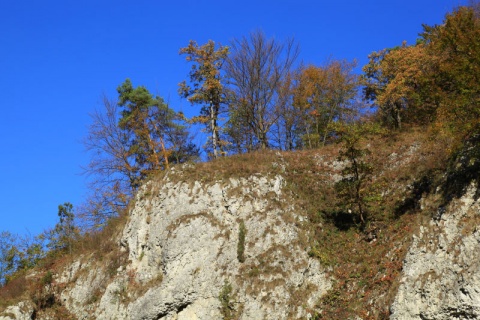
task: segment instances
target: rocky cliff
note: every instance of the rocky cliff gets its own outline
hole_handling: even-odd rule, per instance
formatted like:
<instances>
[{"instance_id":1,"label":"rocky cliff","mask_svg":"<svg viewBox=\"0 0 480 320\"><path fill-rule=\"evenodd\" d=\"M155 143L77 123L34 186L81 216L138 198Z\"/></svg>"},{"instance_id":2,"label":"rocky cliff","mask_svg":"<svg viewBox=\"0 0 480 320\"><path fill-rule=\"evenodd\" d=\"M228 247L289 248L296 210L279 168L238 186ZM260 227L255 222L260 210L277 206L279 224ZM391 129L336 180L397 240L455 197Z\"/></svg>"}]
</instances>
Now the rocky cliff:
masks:
<instances>
[{"instance_id":1,"label":"rocky cliff","mask_svg":"<svg viewBox=\"0 0 480 320\"><path fill-rule=\"evenodd\" d=\"M219 319L227 313L237 313L241 319L262 319L268 317L279 319L288 315L292 317L306 317L315 300L330 288L330 283L318 261L309 257L304 249L301 237L303 232L296 224L301 224L305 217L282 199L283 178L279 176L270 178L252 176L246 179L234 179L209 185L199 183L169 182L161 185L148 200L141 200L141 194L124 231L121 243L129 253L129 264L124 272L134 274L134 281L146 284L153 280L158 282L142 295L127 304L100 304L98 318L110 318L113 310L121 309L133 319ZM126 285L124 281L118 280L112 286ZM244 241L239 233L243 227ZM244 257L239 257L239 250L243 251ZM302 294L302 301L296 298ZM219 300L222 291L224 296Z\"/></svg>"},{"instance_id":2,"label":"rocky cliff","mask_svg":"<svg viewBox=\"0 0 480 320\"><path fill-rule=\"evenodd\" d=\"M476 319L480 317L480 204L476 193L477 189L476 185L471 185L462 197L453 201L445 208L439 208L438 215L420 228L419 232L413 235L413 242L405 258L404 268L400 286L394 302L391 308L393 313L390 319Z\"/></svg>"}]
</instances>

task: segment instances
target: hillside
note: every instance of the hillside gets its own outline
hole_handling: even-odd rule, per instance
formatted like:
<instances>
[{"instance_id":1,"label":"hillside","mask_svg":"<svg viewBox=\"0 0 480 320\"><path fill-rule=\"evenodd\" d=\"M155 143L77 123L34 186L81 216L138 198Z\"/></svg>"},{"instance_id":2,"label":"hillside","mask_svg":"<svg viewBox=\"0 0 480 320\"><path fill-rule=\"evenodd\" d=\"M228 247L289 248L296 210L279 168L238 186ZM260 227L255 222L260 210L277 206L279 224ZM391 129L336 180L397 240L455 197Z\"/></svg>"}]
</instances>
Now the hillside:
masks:
<instances>
[{"instance_id":1,"label":"hillside","mask_svg":"<svg viewBox=\"0 0 480 320\"><path fill-rule=\"evenodd\" d=\"M85 236L71 254L48 257L27 273L21 273L0 290L0 319L341 319L473 319L480 316L478 244L480 240L478 225L480 211L478 200L479 144L475 136L457 153L447 152L449 142L427 134L421 129L410 129L395 134L366 136L360 147L368 151L362 159L372 170L362 187L366 207L365 211L366 223L361 222L354 203L347 201L339 188L350 162L337 160L344 145L336 144L313 150L290 152L267 151L223 158L210 162L174 166L151 179L141 187L127 214L115 219L101 232Z\"/></svg>"}]
</instances>

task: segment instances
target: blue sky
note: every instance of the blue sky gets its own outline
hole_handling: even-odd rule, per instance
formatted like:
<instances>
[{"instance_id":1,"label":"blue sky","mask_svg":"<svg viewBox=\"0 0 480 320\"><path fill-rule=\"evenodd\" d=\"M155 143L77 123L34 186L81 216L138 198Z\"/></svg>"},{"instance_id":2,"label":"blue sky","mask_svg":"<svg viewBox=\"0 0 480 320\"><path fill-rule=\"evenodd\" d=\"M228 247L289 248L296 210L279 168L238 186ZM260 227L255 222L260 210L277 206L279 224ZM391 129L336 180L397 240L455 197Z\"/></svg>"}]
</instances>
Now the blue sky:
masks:
<instances>
[{"instance_id":1,"label":"blue sky","mask_svg":"<svg viewBox=\"0 0 480 320\"><path fill-rule=\"evenodd\" d=\"M80 175L82 166L90 161L81 143L90 122L89 113L101 106L101 94L116 97L116 87L129 77L135 85L145 85L150 91L165 98L173 108L192 115L198 110L177 96L177 84L186 78L190 67L177 52L192 39L202 44L210 39L226 45L233 37L240 37L261 28L267 36L279 39L294 37L301 47L300 59L307 63L321 64L331 57L342 59L358 59L360 66L367 62L367 55L372 51L401 44L403 40L414 44L423 23L431 25L441 23L446 12L466 1L456 0L368 0L360 1L356 0L234 1L201 0L167 1L111 1L101 0L63 1L1 0L0 5L0 109L2 115L0 129L0 229L22 234L36 234L57 223L57 205L68 201L77 206L83 201L86 194L86 177Z\"/></svg>"}]
</instances>

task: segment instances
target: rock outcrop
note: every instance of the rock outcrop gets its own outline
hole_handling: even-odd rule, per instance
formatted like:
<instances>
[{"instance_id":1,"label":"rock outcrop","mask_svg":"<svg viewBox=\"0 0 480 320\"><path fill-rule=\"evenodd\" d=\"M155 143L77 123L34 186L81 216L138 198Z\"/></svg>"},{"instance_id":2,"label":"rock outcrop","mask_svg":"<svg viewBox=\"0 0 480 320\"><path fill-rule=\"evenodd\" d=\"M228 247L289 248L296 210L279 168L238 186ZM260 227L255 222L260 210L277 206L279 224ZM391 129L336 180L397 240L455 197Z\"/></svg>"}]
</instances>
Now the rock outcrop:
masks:
<instances>
[{"instance_id":1,"label":"rock outcrop","mask_svg":"<svg viewBox=\"0 0 480 320\"><path fill-rule=\"evenodd\" d=\"M17 304L12 306L7 307L1 314L0 312L0 320L10 320L14 319L19 320L29 320L34 319L35 309L33 303L29 302L21 302Z\"/></svg>"},{"instance_id":2,"label":"rock outcrop","mask_svg":"<svg viewBox=\"0 0 480 320\"><path fill-rule=\"evenodd\" d=\"M392 319L475 319L480 318L480 258L478 254L480 250L480 205L476 191L476 185L472 184L461 198L453 200L446 208L440 207L438 214L426 225L420 227L420 233L414 236L414 240L405 259L403 275L398 293L392 306Z\"/></svg>"},{"instance_id":3,"label":"rock outcrop","mask_svg":"<svg viewBox=\"0 0 480 320\"><path fill-rule=\"evenodd\" d=\"M231 179L223 183L203 185L198 182L191 184L184 182L167 182L151 197L144 200L138 199L122 238L122 245L128 249L130 262L126 272L133 272L136 281L147 284L161 276L162 280L126 307L128 314L137 319L217 319L222 317L219 295L225 286L232 286L232 292L228 302L241 319L279 319L289 315L293 318L307 317L307 312L296 297L301 293L312 308L316 299L329 288L330 284L317 260L309 258L301 238L304 231L295 225L302 223L304 217L285 201L282 195L283 179L279 176L270 179L252 176L246 179ZM244 259L239 258L240 224L245 225Z\"/></svg>"}]
</instances>

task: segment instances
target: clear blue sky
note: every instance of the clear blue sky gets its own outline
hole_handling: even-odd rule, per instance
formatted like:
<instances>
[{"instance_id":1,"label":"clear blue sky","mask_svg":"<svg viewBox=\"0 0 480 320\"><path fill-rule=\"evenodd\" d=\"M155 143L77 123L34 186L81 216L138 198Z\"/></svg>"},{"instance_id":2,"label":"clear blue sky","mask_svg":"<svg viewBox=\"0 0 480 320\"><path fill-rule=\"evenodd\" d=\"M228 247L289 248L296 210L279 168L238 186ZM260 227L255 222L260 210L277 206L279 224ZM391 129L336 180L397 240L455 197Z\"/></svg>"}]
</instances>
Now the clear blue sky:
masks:
<instances>
[{"instance_id":1,"label":"clear blue sky","mask_svg":"<svg viewBox=\"0 0 480 320\"><path fill-rule=\"evenodd\" d=\"M202 0L167 1L43 0L1 0L0 5L0 102L1 117L0 134L0 229L22 234L29 233L36 234L57 223L57 205L69 201L76 206L82 202L86 193L86 178L80 175L80 166L89 163L81 141L90 122L88 114L100 106L102 93L114 98L117 86L129 77L135 85L144 85L156 94L163 96L174 109L192 114L197 110L177 97L177 84L186 78L190 67L178 53L179 48L187 45L190 38L202 44L210 39L226 45L233 37L241 37L256 29L262 29L267 35L282 39L293 36L301 46L300 58L307 63L321 64L330 57L351 59L357 58L361 66L366 63L368 54L372 51L401 44L403 40L414 44L423 23L431 25L441 23L446 12L465 2L458 0L350 0L232 1Z\"/></svg>"}]
</instances>

